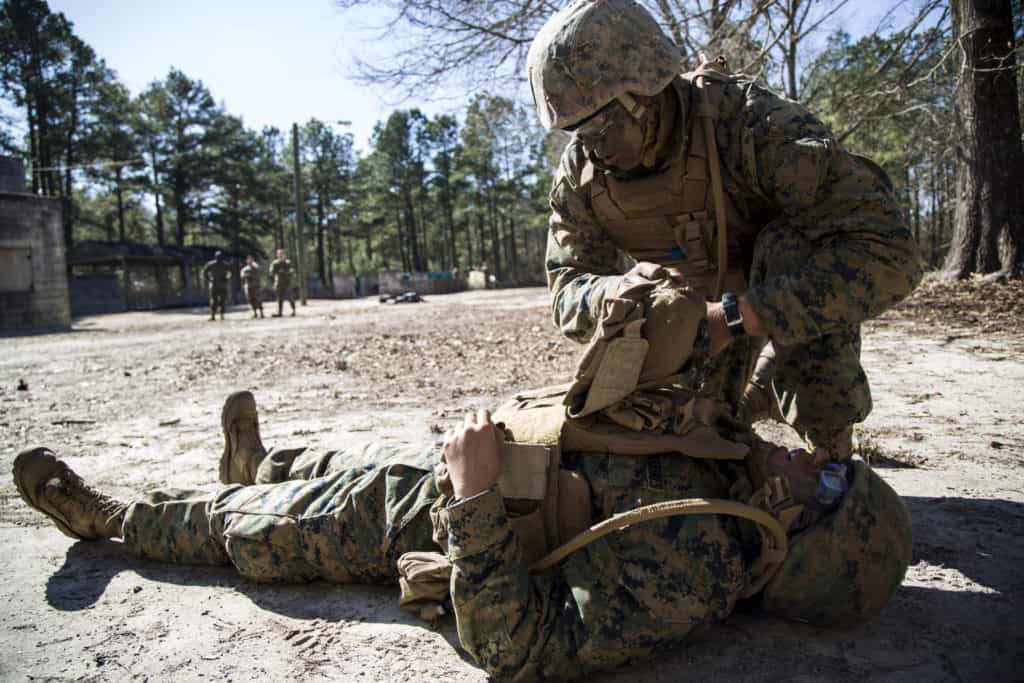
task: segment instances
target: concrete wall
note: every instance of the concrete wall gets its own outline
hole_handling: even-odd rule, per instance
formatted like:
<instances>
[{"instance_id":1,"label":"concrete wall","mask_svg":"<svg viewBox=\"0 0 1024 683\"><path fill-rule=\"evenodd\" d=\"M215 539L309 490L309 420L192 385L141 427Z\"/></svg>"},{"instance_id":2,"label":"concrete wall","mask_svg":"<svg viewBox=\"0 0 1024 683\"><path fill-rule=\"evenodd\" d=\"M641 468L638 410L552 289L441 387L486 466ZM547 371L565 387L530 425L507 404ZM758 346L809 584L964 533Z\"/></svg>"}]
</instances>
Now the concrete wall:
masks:
<instances>
[{"instance_id":1,"label":"concrete wall","mask_svg":"<svg viewBox=\"0 0 1024 683\"><path fill-rule=\"evenodd\" d=\"M127 302L119 275L114 273L92 273L72 276L69 283L72 315L77 316L122 312L127 310Z\"/></svg>"},{"instance_id":2,"label":"concrete wall","mask_svg":"<svg viewBox=\"0 0 1024 683\"><path fill-rule=\"evenodd\" d=\"M71 323L65 247L63 239L61 204L58 199L41 197L21 192L0 192L0 330L17 330L47 328L69 328Z\"/></svg>"},{"instance_id":3,"label":"concrete wall","mask_svg":"<svg viewBox=\"0 0 1024 683\"><path fill-rule=\"evenodd\" d=\"M342 275L336 274L333 276L334 286L334 292L335 298L355 298L357 295L356 277L352 275Z\"/></svg>"}]
</instances>

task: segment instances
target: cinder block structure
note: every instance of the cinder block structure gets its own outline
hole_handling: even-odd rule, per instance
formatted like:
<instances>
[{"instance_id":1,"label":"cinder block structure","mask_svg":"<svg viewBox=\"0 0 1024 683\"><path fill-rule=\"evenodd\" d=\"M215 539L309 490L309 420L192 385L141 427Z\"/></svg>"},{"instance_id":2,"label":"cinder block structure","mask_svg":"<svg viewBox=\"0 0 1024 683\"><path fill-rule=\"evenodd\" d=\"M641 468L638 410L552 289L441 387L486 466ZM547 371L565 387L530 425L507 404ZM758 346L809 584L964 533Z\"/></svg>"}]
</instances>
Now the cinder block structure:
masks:
<instances>
[{"instance_id":1,"label":"cinder block structure","mask_svg":"<svg viewBox=\"0 0 1024 683\"><path fill-rule=\"evenodd\" d=\"M10 157L0 157L0 332L52 328L69 328L71 323L66 259L62 225L62 207L59 199L34 195L26 192L22 160Z\"/></svg>"}]
</instances>

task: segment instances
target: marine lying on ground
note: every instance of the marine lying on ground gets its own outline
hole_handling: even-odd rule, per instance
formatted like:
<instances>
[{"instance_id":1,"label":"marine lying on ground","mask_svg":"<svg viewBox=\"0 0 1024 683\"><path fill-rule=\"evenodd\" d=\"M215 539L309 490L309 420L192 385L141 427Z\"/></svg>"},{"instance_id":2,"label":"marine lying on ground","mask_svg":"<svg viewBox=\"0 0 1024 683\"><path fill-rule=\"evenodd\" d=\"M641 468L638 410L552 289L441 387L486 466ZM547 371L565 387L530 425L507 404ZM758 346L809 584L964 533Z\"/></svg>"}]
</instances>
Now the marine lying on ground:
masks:
<instances>
[{"instance_id":1,"label":"marine lying on ground","mask_svg":"<svg viewBox=\"0 0 1024 683\"><path fill-rule=\"evenodd\" d=\"M228 397L220 418L225 440L218 491L160 491L120 501L92 489L47 448L26 449L14 462L14 481L22 498L74 539L121 538L126 551L150 559L185 564L232 565L243 575L258 582L398 583L403 604L426 616L454 612L461 646L478 665L499 679L577 678L590 671L613 668L679 643L697 626L726 619L739 599L757 599L767 613L822 625L860 621L877 615L899 585L910 560L910 520L900 499L861 459L851 459L842 473L825 469L827 454L768 445L730 417L730 407L700 390L709 362L703 297L664 279L629 289L627 296L606 298L597 329L571 383L519 394L493 415L482 410L448 433L440 454L430 448L403 451L385 443L331 452L308 448L264 449L254 397L246 391ZM385 466L351 467L346 460L356 452L373 462L402 462ZM828 470L829 497L819 495Z\"/></svg>"},{"instance_id":2,"label":"marine lying on ground","mask_svg":"<svg viewBox=\"0 0 1024 683\"><path fill-rule=\"evenodd\" d=\"M379 303L383 304L390 303L394 304L413 303L421 303L425 301L419 294L413 291L409 291L401 294L384 294L379 296Z\"/></svg>"}]
</instances>

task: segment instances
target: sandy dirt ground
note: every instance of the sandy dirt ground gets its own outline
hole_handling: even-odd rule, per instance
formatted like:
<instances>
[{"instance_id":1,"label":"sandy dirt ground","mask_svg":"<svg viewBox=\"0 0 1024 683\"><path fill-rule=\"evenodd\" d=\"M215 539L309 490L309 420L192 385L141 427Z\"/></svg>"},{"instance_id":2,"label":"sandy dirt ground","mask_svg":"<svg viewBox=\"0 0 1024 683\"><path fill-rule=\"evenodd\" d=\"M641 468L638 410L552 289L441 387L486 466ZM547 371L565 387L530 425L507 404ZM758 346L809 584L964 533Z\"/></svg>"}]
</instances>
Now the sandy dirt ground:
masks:
<instances>
[{"instance_id":1,"label":"sandy dirt ground","mask_svg":"<svg viewBox=\"0 0 1024 683\"><path fill-rule=\"evenodd\" d=\"M22 503L11 481L10 465L17 452L30 445L49 445L90 482L121 497L152 487L208 485L215 481L221 442L218 412L227 393L244 387L255 391L267 445L338 445L380 437L427 445L462 411L492 405L515 390L567 380L578 350L551 327L544 290L530 289L434 296L422 305L383 306L374 300L314 301L295 318L251 320L242 307L232 308L223 324L207 322L203 308L80 318L70 333L0 338L0 622L0 680L485 680L485 676L460 655L451 618L431 628L397 607L397 590L391 587L261 586L242 581L230 568L168 566L127 557L116 542L73 542ZM1024 400L1024 334L998 321L1019 317L1019 288L988 290L959 302L947 291L924 288L912 301L867 326L863 356L874 390L875 410L859 433L861 447L905 499L914 517L914 562L892 604L874 623L843 630L824 630L741 613L653 661L593 679L605 681L748 680L1019 681L1024 673ZM762 423L758 428L777 440L793 439L777 425Z\"/></svg>"}]
</instances>

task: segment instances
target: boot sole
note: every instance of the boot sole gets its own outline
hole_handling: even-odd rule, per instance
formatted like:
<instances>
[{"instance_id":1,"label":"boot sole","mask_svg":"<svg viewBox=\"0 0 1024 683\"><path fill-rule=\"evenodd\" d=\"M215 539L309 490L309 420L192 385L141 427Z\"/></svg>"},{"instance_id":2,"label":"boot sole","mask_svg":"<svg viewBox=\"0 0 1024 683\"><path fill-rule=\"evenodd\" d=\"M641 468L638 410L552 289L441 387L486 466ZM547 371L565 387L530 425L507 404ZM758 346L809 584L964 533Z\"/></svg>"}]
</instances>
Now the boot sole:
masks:
<instances>
[{"instance_id":1,"label":"boot sole","mask_svg":"<svg viewBox=\"0 0 1024 683\"><path fill-rule=\"evenodd\" d=\"M71 538L79 540L89 540L83 536L73 531L66 521L51 511L46 509L37 503L33 494L25 489L22 483L26 476L26 472L37 465L44 476L33 476L33 480L37 482L44 482L50 479L59 469L59 460L50 449L43 447L38 447L21 452L15 459L12 468L14 481L19 494L25 503L48 517L62 533Z\"/></svg>"},{"instance_id":2,"label":"boot sole","mask_svg":"<svg viewBox=\"0 0 1024 683\"><path fill-rule=\"evenodd\" d=\"M248 391L240 391L232 394L227 398L222 409L221 418L221 425L225 443L219 466L219 478L222 484L230 484L230 468L231 454L234 448L229 428L229 417L248 416L258 419L258 413L255 407L255 401L252 393ZM244 402L250 402L252 407L251 411L240 409L236 406Z\"/></svg>"}]
</instances>

